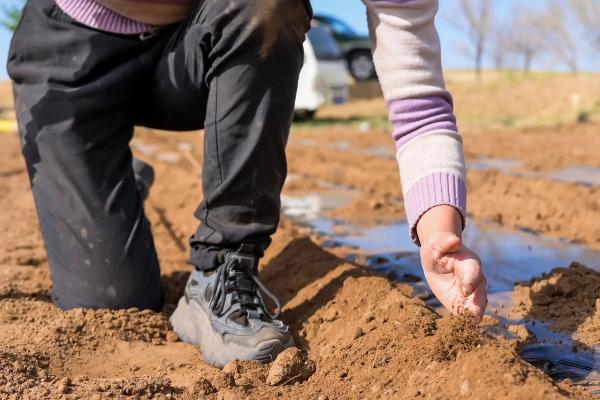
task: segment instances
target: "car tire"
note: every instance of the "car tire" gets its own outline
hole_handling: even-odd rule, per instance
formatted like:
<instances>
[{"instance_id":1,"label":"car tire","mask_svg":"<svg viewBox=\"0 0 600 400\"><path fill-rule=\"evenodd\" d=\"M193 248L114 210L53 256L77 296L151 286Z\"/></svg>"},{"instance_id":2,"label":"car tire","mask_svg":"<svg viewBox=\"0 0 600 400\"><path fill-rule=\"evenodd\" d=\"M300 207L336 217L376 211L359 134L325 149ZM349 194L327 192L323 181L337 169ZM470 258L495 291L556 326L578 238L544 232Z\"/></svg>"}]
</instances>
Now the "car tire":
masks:
<instances>
[{"instance_id":1,"label":"car tire","mask_svg":"<svg viewBox=\"0 0 600 400\"><path fill-rule=\"evenodd\" d=\"M348 59L348 64L350 72L354 79L358 81L366 81L375 78L376 74L375 67L373 61L371 52L367 50L359 50L353 52L349 54Z\"/></svg>"},{"instance_id":2,"label":"car tire","mask_svg":"<svg viewBox=\"0 0 600 400\"><path fill-rule=\"evenodd\" d=\"M316 111L317 110L308 110L304 109L302 110L295 110L294 115L294 120L295 122L299 122L306 121L314 119Z\"/></svg>"}]
</instances>

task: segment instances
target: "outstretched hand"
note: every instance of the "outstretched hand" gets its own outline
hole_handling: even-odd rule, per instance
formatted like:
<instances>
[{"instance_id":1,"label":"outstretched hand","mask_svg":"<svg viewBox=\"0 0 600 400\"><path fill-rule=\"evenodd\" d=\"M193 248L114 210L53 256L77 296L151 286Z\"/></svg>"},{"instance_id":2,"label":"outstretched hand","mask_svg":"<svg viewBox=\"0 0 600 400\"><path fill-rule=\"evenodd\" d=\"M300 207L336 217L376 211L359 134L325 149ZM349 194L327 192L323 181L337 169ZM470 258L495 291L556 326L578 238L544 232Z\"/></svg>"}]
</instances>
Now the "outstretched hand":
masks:
<instances>
[{"instance_id":1,"label":"outstretched hand","mask_svg":"<svg viewBox=\"0 0 600 400\"><path fill-rule=\"evenodd\" d=\"M480 320L485 310L487 303L486 281L479 257L462 243L460 236L461 225L460 216L456 210L448 206L440 206L432 209L422 216L417 227L422 246L420 253L422 265L426 279L434 295L446 308L454 314L470 313ZM457 217L459 225L457 234Z\"/></svg>"}]
</instances>

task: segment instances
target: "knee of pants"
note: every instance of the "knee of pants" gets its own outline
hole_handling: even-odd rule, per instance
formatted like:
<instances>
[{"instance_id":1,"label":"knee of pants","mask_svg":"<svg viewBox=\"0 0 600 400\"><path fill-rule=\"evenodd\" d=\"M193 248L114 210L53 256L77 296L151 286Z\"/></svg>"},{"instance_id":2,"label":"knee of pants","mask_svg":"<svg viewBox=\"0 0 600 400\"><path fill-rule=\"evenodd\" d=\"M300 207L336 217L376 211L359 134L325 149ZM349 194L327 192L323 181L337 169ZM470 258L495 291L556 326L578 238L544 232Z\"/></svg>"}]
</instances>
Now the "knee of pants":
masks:
<instances>
[{"instance_id":1,"label":"knee of pants","mask_svg":"<svg viewBox=\"0 0 600 400\"><path fill-rule=\"evenodd\" d=\"M276 0L256 0L256 13L253 17L253 24L262 34L263 45L260 52L267 51L270 45L280 42L291 45L303 43L306 33L310 28L311 11L304 1Z\"/></svg>"},{"instance_id":2,"label":"knee of pants","mask_svg":"<svg viewBox=\"0 0 600 400\"><path fill-rule=\"evenodd\" d=\"M312 16L312 9L308 0L231 0L214 2L210 6L214 8L211 13L218 13L225 18L225 24L232 24L243 25L242 30L249 34L244 36L258 40L259 51L262 56L267 56L272 48L278 45L294 47L302 44L305 38L306 33L310 28L310 23ZM237 16L230 20L227 16Z\"/></svg>"}]
</instances>

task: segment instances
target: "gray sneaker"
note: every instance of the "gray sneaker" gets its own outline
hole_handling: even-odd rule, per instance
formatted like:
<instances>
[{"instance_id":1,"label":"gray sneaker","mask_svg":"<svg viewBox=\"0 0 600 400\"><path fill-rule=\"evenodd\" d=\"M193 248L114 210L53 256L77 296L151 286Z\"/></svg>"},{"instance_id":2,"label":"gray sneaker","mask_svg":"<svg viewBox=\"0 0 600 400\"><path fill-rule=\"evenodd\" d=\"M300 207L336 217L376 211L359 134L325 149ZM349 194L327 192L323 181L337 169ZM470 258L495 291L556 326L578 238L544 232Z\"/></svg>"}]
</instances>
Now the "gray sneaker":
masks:
<instances>
[{"instance_id":1,"label":"gray sneaker","mask_svg":"<svg viewBox=\"0 0 600 400\"><path fill-rule=\"evenodd\" d=\"M287 326L277 319L281 309L278 299L260 282L257 276L257 267L258 261L256 257L230 251L224 255L223 265L212 271L193 271L187 282L184 295L179 301L178 306L170 320L174 330L182 341L199 346L206 362L220 368L235 360L255 360L263 362L271 362L283 350L295 344ZM265 294L275 302L277 309L275 315L269 312L260 292Z\"/></svg>"}]
</instances>

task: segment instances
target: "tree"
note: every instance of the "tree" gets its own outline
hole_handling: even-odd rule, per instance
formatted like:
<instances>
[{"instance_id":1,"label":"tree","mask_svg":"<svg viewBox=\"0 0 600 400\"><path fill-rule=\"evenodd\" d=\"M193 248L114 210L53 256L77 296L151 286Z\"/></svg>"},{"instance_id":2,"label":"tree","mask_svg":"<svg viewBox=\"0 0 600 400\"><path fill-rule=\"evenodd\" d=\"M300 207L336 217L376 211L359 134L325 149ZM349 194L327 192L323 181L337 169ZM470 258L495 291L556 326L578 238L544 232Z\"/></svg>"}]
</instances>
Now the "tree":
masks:
<instances>
[{"instance_id":1,"label":"tree","mask_svg":"<svg viewBox=\"0 0 600 400\"><path fill-rule=\"evenodd\" d=\"M470 52L473 58L475 68L478 78L481 73L483 62L483 58L486 51L487 41L492 24L492 15L491 13L494 0L459 0L459 6L462 16L462 21L456 21L455 25L466 34L471 47Z\"/></svg>"},{"instance_id":2,"label":"tree","mask_svg":"<svg viewBox=\"0 0 600 400\"><path fill-rule=\"evenodd\" d=\"M491 56L494 67L497 71L502 70L506 66L508 59L514 51L512 32L508 24L504 22L502 23L496 23L494 27L491 31L491 38L490 42L491 48Z\"/></svg>"},{"instance_id":3,"label":"tree","mask_svg":"<svg viewBox=\"0 0 600 400\"><path fill-rule=\"evenodd\" d=\"M555 0L547 6L543 17L540 21L541 25L540 29L542 29L547 39L549 53L553 56L554 60L559 63L563 63L570 71L574 73L578 72L578 61L580 56L578 42L574 35L575 35L574 25L570 18L572 13L569 10L569 6L560 0Z\"/></svg>"},{"instance_id":4,"label":"tree","mask_svg":"<svg viewBox=\"0 0 600 400\"><path fill-rule=\"evenodd\" d=\"M510 34L510 51L519 58L524 72L530 71L533 63L545 58L555 66L562 64L575 74L578 70L579 47L571 19L572 14L568 6L561 0L553 0L548 2L543 6L521 3L516 5L511 14L515 15L509 28Z\"/></svg>"},{"instance_id":5,"label":"tree","mask_svg":"<svg viewBox=\"0 0 600 400\"><path fill-rule=\"evenodd\" d=\"M590 43L596 50L600 50L600 0L569 0L569 4L574 14L585 33L585 35L588 39Z\"/></svg>"},{"instance_id":6,"label":"tree","mask_svg":"<svg viewBox=\"0 0 600 400\"><path fill-rule=\"evenodd\" d=\"M3 18L0 20L0 24L5 28L12 31L16 30L16 29L21 18L22 7L18 6L3 6L2 9ZM24 0L21 2L24 3Z\"/></svg>"},{"instance_id":7,"label":"tree","mask_svg":"<svg viewBox=\"0 0 600 400\"><path fill-rule=\"evenodd\" d=\"M516 5L512 13L515 16L511 27L512 33L512 48L516 56L521 58L523 72L529 72L534 61L539 58L551 48L548 38L548 24L546 23L547 17L544 9L535 8L530 5L524 5L521 3Z\"/></svg>"}]
</instances>

